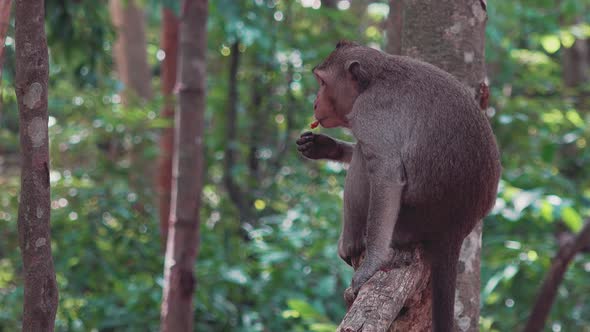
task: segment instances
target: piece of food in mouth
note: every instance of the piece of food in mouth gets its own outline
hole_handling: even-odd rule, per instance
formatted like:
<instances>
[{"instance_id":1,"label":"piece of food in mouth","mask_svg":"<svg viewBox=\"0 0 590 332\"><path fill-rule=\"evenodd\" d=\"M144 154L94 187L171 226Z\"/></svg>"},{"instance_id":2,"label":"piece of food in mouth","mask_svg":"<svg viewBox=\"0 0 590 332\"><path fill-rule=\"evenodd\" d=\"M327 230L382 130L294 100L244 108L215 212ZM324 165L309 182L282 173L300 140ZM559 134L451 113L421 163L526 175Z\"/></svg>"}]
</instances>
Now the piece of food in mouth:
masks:
<instances>
[{"instance_id":1,"label":"piece of food in mouth","mask_svg":"<svg viewBox=\"0 0 590 332\"><path fill-rule=\"evenodd\" d=\"M319 121L317 120L315 121L310 124L310 128L313 129L314 129L319 125Z\"/></svg>"}]
</instances>

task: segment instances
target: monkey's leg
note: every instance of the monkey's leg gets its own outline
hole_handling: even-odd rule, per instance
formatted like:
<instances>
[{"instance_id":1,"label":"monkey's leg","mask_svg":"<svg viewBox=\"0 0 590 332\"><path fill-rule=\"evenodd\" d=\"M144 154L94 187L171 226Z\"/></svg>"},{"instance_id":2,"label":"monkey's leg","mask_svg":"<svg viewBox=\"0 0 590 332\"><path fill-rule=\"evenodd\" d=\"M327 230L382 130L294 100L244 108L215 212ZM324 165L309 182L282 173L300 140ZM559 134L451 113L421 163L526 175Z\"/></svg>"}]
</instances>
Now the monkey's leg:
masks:
<instances>
[{"instance_id":1,"label":"monkey's leg","mask_svg":"<svg viewBox=\"0 0 590 332\"><path fill-rule=\"evenodd\" d=\"M338 252L340 257L352 267L354 262L359 260L365 249L366 224L367 220L369 200L369 181L366 166L359 147L355 147L347 173L344 191L343 223L341 233L338 244Z\"/></svg>"},{"instance_id":2,"label":"monkey's leg","mask_svg":"<svg viewBox=\"0 0 590 332\"><path fill-rule=\"evenodd\" d=\"M358 270L354 273L352 284L352 288L355 294L359 291L360 287L371 277L388 262L392 253L391 245L395 226L401 206L402 194L405 183L405 177L402 171L401 162L397 162L390 160L386 162L380 162L374 159L368 159L370 192L366 241L367 249L366 256Z\"/></svg>"}]
</instances>

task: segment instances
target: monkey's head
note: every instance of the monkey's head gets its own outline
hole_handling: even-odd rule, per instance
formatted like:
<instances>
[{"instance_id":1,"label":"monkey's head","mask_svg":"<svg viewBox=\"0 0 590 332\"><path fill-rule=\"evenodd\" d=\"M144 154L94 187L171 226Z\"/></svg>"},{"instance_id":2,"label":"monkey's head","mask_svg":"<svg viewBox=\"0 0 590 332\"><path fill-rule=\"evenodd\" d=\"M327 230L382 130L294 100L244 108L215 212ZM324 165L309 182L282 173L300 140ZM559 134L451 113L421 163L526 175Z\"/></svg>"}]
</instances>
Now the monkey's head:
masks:
<instances>
[{"instance_id":1,"label":"monkey's head","mask_svg":"<svg viewBox=\"0 0 590 332\"><path fill-rule=\"evenodd\" d=\"M366 59L366 53L372 53L376 51L352 42L344 41L340 41L333 52L319 65L313 69L313 73L320 86L314 104L314 115L323 127L328 128L341 126L348 127L348 122L346 115L351 112L357 97L361 93L366 89L370 82L370 76L363 66L362 62Z\"/></svg>"}]
</instances>

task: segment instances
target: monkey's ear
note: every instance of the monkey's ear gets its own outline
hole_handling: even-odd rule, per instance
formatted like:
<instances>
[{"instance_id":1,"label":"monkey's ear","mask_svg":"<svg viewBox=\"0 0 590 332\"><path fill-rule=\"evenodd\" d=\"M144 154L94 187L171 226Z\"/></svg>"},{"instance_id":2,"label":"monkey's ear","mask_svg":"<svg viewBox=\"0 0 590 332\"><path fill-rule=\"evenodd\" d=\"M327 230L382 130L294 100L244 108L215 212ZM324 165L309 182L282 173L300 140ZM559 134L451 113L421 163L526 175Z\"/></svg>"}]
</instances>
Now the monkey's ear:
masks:
<instances>
[{"instance_id":1,"label":"monkey's ear","mask_svg":"<svg viewBox=\"0 0 590 332\"><path fill-rule=\"evenodd\" d=\"M349 73L352 79L357 82L359 88L361 92L368 86L370 80L368 74L362 67L358 60L350 60L345 63L347 73Z\"/></svg>"}]
</instances>

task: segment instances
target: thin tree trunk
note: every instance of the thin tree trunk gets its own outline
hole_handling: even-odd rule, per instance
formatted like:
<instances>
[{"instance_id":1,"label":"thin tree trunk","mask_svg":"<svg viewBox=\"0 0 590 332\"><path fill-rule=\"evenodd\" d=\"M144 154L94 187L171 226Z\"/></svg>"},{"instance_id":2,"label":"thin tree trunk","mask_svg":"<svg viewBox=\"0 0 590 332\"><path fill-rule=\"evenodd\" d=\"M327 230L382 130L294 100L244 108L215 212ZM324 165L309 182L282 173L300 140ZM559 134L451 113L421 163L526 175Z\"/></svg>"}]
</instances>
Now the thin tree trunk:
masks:
<instances>
[{"instance_id":1,"label":"thin tree trunk","mask_svg":"<svg viewBox=\"0 0 590 332\"><path fill-rule=\"evenodd\" d=\"M19 243L23 259L24 298L22 331L53 331L58 301L58 293L51 250L50 219L50 200L48 132L48 52L44 24L44 0L17 0L15 15L16 63L16 93L18 102L20 125L19 123L21 155L21 188L18 218Z\"/></svg>"},{"instance_id":2,"label":"thin tree trunk","mask_svg":"<svg viewBox=\"0 0 590 332\"><path fill-rule=\"evenodd\" d=\"M386 47L386 51L391 54L400 55L402 54L402 43L403 15L403 11L404 5L403 0L389 0L389 15L386 24L386 34L387 40Z\"/></svg>"},{"instance_id":3,"label":"thin tree trunk","mask_svg":"<svg viewBox=\"0 0 590 332\"><path fill-rule=\"evenodd\" d=\"M153 94L151 84L151 75L147 60L144 15L143 11L136 5L135 0L110 0L110 10L113 24L117 32L117 39L114 45L113 51L116 68L119 78L124 85L124 91L121 97L121 101L125 105L129 103L135 97L146 100L151 99Z\"/></svg>"},{"instance_id":4,"label":"thin tree trunk","mask_svg":"<svg viewBox=\"0 0 590 332\"><path fill-rule=\"evenodd\" d=\"M173 122L175 102L173 92L176 80L178 49L178 34L179 22L178 18L171 9L164 7L162 11L162 26L161 47L165 53L165 57L162 63L161 81L162 93L164 97L164 107L161 114L162 118ZM172 168L174 133L174 125L164 129L160 138L160 149L158 178L159 206L161 239L163 251L165 250L168 233L170 212L170 206L172 183Z\"/></svg>"},{"instance_id":5,"label":"thin tree trunk","mask_svg":"<svg viewBox=\"0 0 590 332\"><path fill-rule=\"evenodd\" d=\"M254 184L258 183L260 176L260 168L258 156L258 146L264 133L264 127L260 127L257 122L253 121L250 128L250 144L248 160L250 184ZM263 97L263 93L265 86L262 79L262 75L260 73L254 77L251 87L251 100L252 100L249 111L249 117L252 119L258 119L262 105ZM265 68L258 60L255 65L257 68Z\"/></svg>"},{"instance_id":6,"label":"thin tree trunk","mask_svg":"<svg viewBox=\"0 0 590 332\"><path fill-rule=\"evenodd\" d=\"M569 87L578 87L586 82L590 81L590 39L577 39L570 48L564 48L562 53L563 55L563 73L564 83Z\"/></svg>"},{"instance_id":7,"label":"thin tree trunk","mask_svg":"<svg viewBox=\"0 0 590 332\"><path fill-rule=\"evenodd\" d=\"M561 282L569 264L578 252L590 244L590 220L587 220L585 225L579 233L561 246L553 261L550 269L541 287L534 306L525 328L523 332L535 332L542 331L557 293L558 288Z\"/></svg>"},{"instance_id":8,"label":"thin tree trunk","mask_svg":"<svg viewBox=\"0 0 590 332\"><path fill-rule=\"evenodd\" d=\"M206 84L206 65L208 0L184 0L180 26L179 109L176 115L175 134L175 150L173 172L173 185L170 224L164 270L165 278L161 317L161 331L170 332L193 331L193 311L192 298L197 283L193 271L196 258L198 254L201 195L203 180L203 139Z\"/></svg>"},{"instance_id":9,"label":"thin tree trunk","mask_svg":"<svg viewBox=\"0 0 590 332\"><path fill-rule=\"evenodd\" d=\"M577 88L590 81L590 39L588 38L575 39L577 40L568 48L564 47L562 50L563 79L566 86L572 88ZM567 26L573 24L582 24L584 21L583 17L577 17L573 20L569 20L564 17L560 17L560 22L562 26ZM584 6L582 12L587 12L588 6ZM588 96L580 96L584 98Z\"/></svg>"},{"instance_id":10,"label":"thin tree trunk","mask_svg":"<svg viewBox=\"0 0 590 332\"><path fill-rule=\"evenodd\" d=\"M294 126L295 98L292 90L290 87L293 82L293 67L289 63L287 70L286 76L284 80L287 82L287 103L285 109L284 126L285 128L283 133L279 132L279 136L276 140L276 152L274 158L271 159L269 163L273 172L277 175L281 168L282 162L291 144L296 138L297 133L293 132ZM286 12L285 26L291 26L294 24L293 19L293 2L289 2ZM322 5L331 10L336 10L337 2L335 1L322 1ZM332 23L334 22L328 21L326 26L321 29L327 31L331 30ZM293 36L288 36L288 42L293 43L294 41Z\"/></svg>"},{"instance_id":11,"label":"thin tree trunk","mask_svg":"<svg viewBox=\"0 0 590 332\"><path fill-rule=\"evenodd\" d=\"M232 172L235 165L236 151L240 147L236 137L238 131L237 124L238 120L237 107L239 98L238 91L238 85L237 76L239 65L240 56L239 47L239 40L236 40L231 47L231 53L229 70L228 93L227 125L226 129L227 141L224 160L224 184L231 200L238 210L240 222L250 219L250 212L247 204L248 200L246 197L245 190L239 186L236 182Z\"/></svg>"},{"instance_id":12,"label":"thin tree trunk","mask_svg":"<svg viewBox=\"0 0 590 332\"><path fill-rule=\"evenodd\" d=\"M566 87L573 88L575 92L576 101L575 105L579 111L587 113L590 97L590 92L587 88L583 88L590 80L590 38L576 39L573 45L569 48L563 48L562 55L563 80ZM576 154L578 151L567 151L570 149L564 148L563 154ZM584 21L581 18L577 18L575 23L580 24Z\"/></svg>"}]
</instances>

